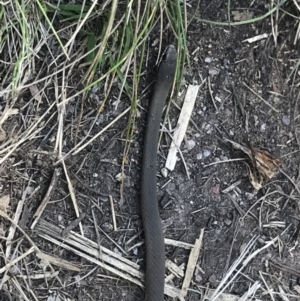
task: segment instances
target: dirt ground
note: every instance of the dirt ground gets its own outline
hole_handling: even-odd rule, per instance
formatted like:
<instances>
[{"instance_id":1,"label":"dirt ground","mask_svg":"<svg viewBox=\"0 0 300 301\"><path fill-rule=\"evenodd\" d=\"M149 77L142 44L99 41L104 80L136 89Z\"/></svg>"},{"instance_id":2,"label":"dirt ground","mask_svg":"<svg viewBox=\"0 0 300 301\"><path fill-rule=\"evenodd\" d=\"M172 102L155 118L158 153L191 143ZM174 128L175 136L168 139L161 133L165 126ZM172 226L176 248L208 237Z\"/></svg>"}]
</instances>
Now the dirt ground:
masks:
<instances>
[{"instance_id":1,"label":"dirt ground","mask_svg":"<svg viewBox=\"0 0 300 301\"><path fill-rule=\"evenodd\" d=\"M175 170L164 177L161 172L164 167L171 141L167 134L162 136L158 164L158 200L166 238L193 244L204 229L201 251L186 300L203 300L206 288L215 289L251 239L255 239L250 254L274 241L270 245L256 254L224 292L241 297L256 280L261 284L254 297L258 300L300 300L300 253L298 245L299 217L299 141L300 137L299 72L290 74L300 56L298 42L294 43L297 29L295 19L285 16L277 23L278 39L274 41L270 16L256 23L237 26L217 26L203 23L194 18L189 25L187 35L190 63L186 67L179 95L172 100L181 108L187 85L201 85L181 151L189 174L189 180L182 158L178 158ZM80 268L80 272L54 266L62 282L56 278L28 279L22 286L33 291L38 300L143 300L143 290L138 286L96 265L71 251L40 236L40 228L30 229L34 214L52 183L53 191L41 218L53 225L67 227L76 217L63 167L50 155L55 143L56 125L50 122L44 129L38 142L25 141L20 152L12 155L9 162L1 168L1 194L11 194L11 211L15 212L17 204L26 188L29 192L19 225L42 251L55 257L64 259ZM79 153L66 158L65 164L74 187L80 213L84 213L81 222L85 237L144 267L145 256L139 202L141 158L148 102L151 96L151 86L141 97L133 139L125 167L123 198L120 197L120 175L128 113ZM266 150L283 161L280 171L257 192L250 183L245 154L236 150L225 139ZM211 20L227 20L227 7L225 2L204 0L198 4L192 1L187 3L188 13L200 18ZM262 1L253 1L249 9L249 1L232 2L231 21L235 22L264 14L270 8ZM67 154L74 146L75 120L80 110L80 102L73 101L68 104L64 124L63 152ZM116 98L111 98L89 135L94 136L128 107L130 100L123 97L115 109ZM78 135L78 141L84 138L96 113L92 108L99 106L103 97L103 90L92 89L84 108L84 121ZM166 257L178 266L187 265L190 250L166 244ZM176 126L180 111L172 104L166 125L171 133ZM50 272L42 267L43 262L29 258L25 260L28 271ZM0 300L24 300L15 291L9 293L10 287L5 285ZM117 231L113 227L111 203L107 195L113 196ZM181 289L183 280L180 276L172 278L171 284ZM20 238L13 242L26 250L26 240ZM266 33L264 38L252 43L245 40ZM25 188L21 177L31 178L30 186ZM154 72L149 63L145 80ZM156 57L158 49L153 47L152 60ZM28 114L34 113L34 107L27 107ZM75 224L73 231L80 233L80 228ZM52 177L57 171L58 177L51 182ZM15 127L7 122L4 127ZM233 189L224 192L233 183ZM166 296L164 300L173 300Z\"/></svg>"}]
</instances>

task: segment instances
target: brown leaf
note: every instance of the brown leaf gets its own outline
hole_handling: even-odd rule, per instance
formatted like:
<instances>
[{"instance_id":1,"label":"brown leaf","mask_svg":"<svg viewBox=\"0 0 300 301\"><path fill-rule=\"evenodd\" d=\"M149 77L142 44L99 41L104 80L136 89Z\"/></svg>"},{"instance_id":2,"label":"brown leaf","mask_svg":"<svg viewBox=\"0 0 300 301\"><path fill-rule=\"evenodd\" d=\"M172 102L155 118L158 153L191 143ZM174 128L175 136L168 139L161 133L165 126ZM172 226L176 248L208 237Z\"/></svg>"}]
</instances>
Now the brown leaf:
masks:
<instances>
[{"instance_id":1,"label":"brown leaf","mask_svg":"<svg viewBox=\"0 0 300 301\"><path fill-rule=\"evenodd\" d=\"M253 187L257 190L261 189L262 185L267 181L273 178L279 169L282 165L282 161L278 158L267 152L269 151L256 149L251 146L245 146L237 143L233 141L227 139L226 141L230 142L234 148L242 151L248 156L250 160L251 166L247 165L249 179Z\"/></svg>"}]
</instances>

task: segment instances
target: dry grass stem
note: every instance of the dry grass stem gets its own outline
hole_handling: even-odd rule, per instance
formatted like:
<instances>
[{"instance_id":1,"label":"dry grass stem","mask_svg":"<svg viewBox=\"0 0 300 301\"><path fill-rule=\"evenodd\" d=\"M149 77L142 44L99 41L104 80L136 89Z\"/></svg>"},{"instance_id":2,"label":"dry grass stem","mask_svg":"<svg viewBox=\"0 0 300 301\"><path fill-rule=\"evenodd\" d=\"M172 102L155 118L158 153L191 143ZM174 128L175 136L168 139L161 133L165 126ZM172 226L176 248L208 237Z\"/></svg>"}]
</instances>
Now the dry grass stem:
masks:
<instances>
[{"instance_id":1,"label":"dry grass stem","mask_svg":"<svg viewBox=\"0 0 300 301\"><path fill-rule=\"evenodd\" d=\"M117 227L115 214L114 207L113 197L111 196L109 196L111 209L112 219L113 223L114 231L117 231Z\"/></svg>"},{"instance_id":2,"label":"dry grass stem","mask_svg":"<svg viewBox=\"0 0 300 301\"><path fill-rule=\"evenodd\" d=\"M138 285L143 287L143 282L144 276L143 272L139 271L140 267L136 264L117 254L101 246L101 253L99 253L98 244L71 231L68 237L64 238L61 236L62 229L41 219L35 229L39 231L39 236L63 248L64 248L85 259L124 279L126 279ZM165 293L172 297L180 296L180 290L166 283Z\"/></svg>"},{"instance_id":3,"label":"dry grass stem","mask_svg":"<svg viewBox=\"0 0 300 301\"><path fill-rule=\"evenodd\" d=\"M48 254L42 253L40 252L36 254L36 258L37 257L40 259L50 263L64 269L77 272L80 272L80 268L77 266L67 261L60 258L54 257Z\"/></svg>"},{"instance_id":4,"label":"dry grass stem","mask_svg":"<svg viewBox=\"0 0 300 301\"><path fill-rule=\"evenodd\" d=\"M247 88L250 90L248 91L250 91L261 100L270 108L274 111L274 112L279 113L279 112L280 111L275 108L269 103L264 99L256 92L251 88L244 82L243 81L243 85Z\"/></svg>"},{"instance_id":5,"label":"dry grass stem","mask_svg":"<svg viewBox=\"0 0 300 301\"><path fill-rule=\"evenodd\" d=\"M47 192L44 197L41 203L36 211L33 216L34 220L30 228L33 230L35 226L45 209L52 193L55 186L56 186L57 180L60 174L60 170L57 168L56 168L53 173L53 175L49 186Z\"/></svg>"},{"instance_id":6,"label":"dry grass stem","mask_svg":"<svg viewBox=\"0 0 300 301\"><path fill-rule=\"evenodd\" d=\"M189 85L186 94L185 98L180 115L178 119L177 126L176 130L174 132L172 142L169 150L168 155L166 162L165 167L172 171L175 167L177 159L176 155L179 148L182 142L187 129L188 125L194 106L198 93L200 86L198 85Z\"/></svg>"},{"instance_id":7,"label":"dry grass stem","mask_svg":"<svg viewBox=\"0 0 300 301\"><path fill-rule=\"evenodd\" d=\"M74 191L73 185L69 176L67 168L65 164L64 160L62 160L62 163L65 175L67 180L69 192L70 192L70 196L73 204L77 219L78 218L80 217L80 213L77 201L75 194L75 189ZM83 229L82 224L80 221L79 226L82 236L84 236L84 232Z\"/></svg>"},{"instance_id":8,"label":"dry grass stem","mask_svg":"<svg viewBox=\"0 0 300 301\"><path fill-rule=\"evenodd\" d=\"M202 229L200 233L199 239L197 239L195 243L194 248L192 248L190 254L184 279L182 286L182 297L185 297L187 294L190 283L192 279L195 267L196 267L199 256L203 238L204 233L204 229Z\"/></svg>"},{"instance_id":9,"label":"dry grass stem","mask_svg":"<svg viewBox=\"0 0 300 301\"><path fill-rule=\"evenodd\" d=\"M167 238L165 238L165 244L168 245L182 248L186 249L190 249L194 248L194 245L192 244L187 243L179 241L177 241Z\"/></svg>"},{"instance_id":10,"label":"dry grass stem","mask_svg":"<svg viewBox=\"0 0 300 301\"><path fill-rule=\"evenodd\" d=\"M6 265L4 267L0 268L0 274L4 273L4 272L10 268L18 262L29 255L30 254L35 251L35 247L34 246L32 247L24 253L18 257L11 261Z\"/></svg>"}]
</instances>

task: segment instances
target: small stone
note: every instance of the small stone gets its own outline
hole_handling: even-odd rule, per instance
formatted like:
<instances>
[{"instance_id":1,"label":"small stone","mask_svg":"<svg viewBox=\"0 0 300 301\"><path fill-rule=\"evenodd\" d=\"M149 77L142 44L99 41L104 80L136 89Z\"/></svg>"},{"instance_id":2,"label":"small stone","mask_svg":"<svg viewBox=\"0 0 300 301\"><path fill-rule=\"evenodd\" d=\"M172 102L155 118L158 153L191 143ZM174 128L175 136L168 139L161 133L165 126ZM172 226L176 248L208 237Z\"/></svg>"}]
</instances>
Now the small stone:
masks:
<instances>
[{"instance_id":1,"label":"small stone","mask_svg":"<svg viewBox=\"0 0 300 301\"><path fill-rule=\"evenodd\" d=\"M251 201L254 197L254 194L253 193L245 192L245 196L247 200Z\"/></svg>"},{"instance_id":2,"label":"small stone","mask_svg":"<svg viewBox=\"0 0 300 301\"><path fill-rule=\"evenodd\" d=\"M113 230L113 225L107 222L103 224L102 223L102 228L105 232L109 232Z\"/></svg>"},{"instance_id":3,"label":"small stone","mask_svg":"<svg viewBox=\"0 0 300 301\"><path fill-rule=\"evenodd\" d=\"M194 148L196 144L197 143L193 140L187 140L186 142L186 146L188 150L190 150Z\"/></svg>"},{"instance_id":4,"label":"small stone","mask_svg":"<svg viewBox=\"0 0 300 301\"><path fill-rule=\"evenodd\" d=\"M205 63L211 63L212 62L212 58L210 57L206 57L205 59Z\"/></svg>"},{"instance_id":5,"label":"small stone","mask_svg":"<svg viewBox=\"0 0 300 301\"><path fill-rule=\"evenodd\" d=\"M60 215L59 214L57 218L59 223L60 222L63 220L63 217Z\"/></svg>"},{"instance_id":6,"label":"small stone","mask_svg":"<svg viewBox=\"0 0 300 301\"><path fill-rule=\"evenodd\" d=\"M213 274L209 277L209 281L213 287L217 287L218 285L218 283L217 278L215 274Z\"/></svg>"},{"instance_id":7,"label":"small stone","mask_svg":"<svg viewBox=\"0 0 300 301\"><path fill-rule=\"evenodd\" d=\"M243 252L246 248L247 244L245 243L241 245L240 248L240 254L243 253Z\"/></svg>"},{"instance_id":8,"label":"small stone","mask_svg":"<svg viewBox=\"0 0 300 301\"><path fill-rule=\"evenodd\" d=\"M227 68L229 67L230 63L230 61L229 60L225 58L223 61L224 67Z\"/></svg>"},{"instance_id":9,"label":"small stone","mask_svg":"<svg viewBox=\"0 0 300 301\"><path fill-rule=\"evenodd\" d=\"M290 116L286 115L285 114L282 118L282 121L284 125L289 126L290 124Z\"/></svg>"},{"instance_id":10,"label":"small stone","mask_svg":"<svg viewBox=\"0 0 300 301\"><path fill-rule=\"evenodd\" d=\"M234 132L231 130L229 130L229 134L230 136L234 136Z\"/></svg>"},{"instance_id":11,"label":"small stone","mask_svg":"<svg viewBox=\"0 0 300 301\"><path fill-rule=\"evenodd\" d=\"M219 102L220 103L222 103L222 101L220 97L219 96L215 96L215 100Z\"/></svg>"},{"instance_id":12,"label":"small stone","mask_svg":"<svg viewBox=\"0 0 300 301\"><path fill-rule=\"evenodd\" d=\"M218 70L215 68L209 68L209 74L212 78L213 77L218 74Z\"/></svg>"},{"instance_id":13,"label":"small stone","mask_svg":"<svg viewBox=\"0 0 300 301\"><path fill-rule=\"evenodd\" d=\"M104 122L104 118L102 113L97 120L96 123L96 125L99 125L103 123Z\"/></svg>"},{"instance_id":14,"label":"small stone","mask_svg":"<svg viewBox=\"0 0 300 301\"><path fill-rule=\"evenodd\" d=\"M205 125L204 129L207 130L211 128L211 125L209 123Z\"/></svg>"},{"instance_id":15,"label":"small stone","mask_svg":"<svg viewBox=\"0 0 300 301\"><path fill-rule=\"evenodd\" d=\"M203 156L206 158L210 156L211 155L211 151L209 150L204 150L203 152Z\"/></svg>"},{"instance_id":16,"label":"small stone","mask_svg":"<svg viewBox=\"0 0 300 301\"><path fill-rule=\"evenodd\" d=\"M218 184L213 187L212 188L212 193L216 194L217 196L220 192L220 185Z\"/></svg>"},{"instance_id":17,"label":"small stone","mask_svg":"<svg viewBox=\"0 0 300 301\"><path fill-rule=\"evenodd\" d=\"M121 181L126 179L126 175L123 173L118 173L116 176L116 180L120 182L123 182Z\"/></svg>"},{"instance_id":18,"label":"small stone","mask_svg":"<svg viewBox=\"0 0 300 301\"><path fill-rule=\"evenodd\" d=\"M196 273L195 280L196 282L200 283L202 280L203 279L199 273L197 275Z\"/></svg>"},{"instance_id":19,"label":"small stone","mask_svg":"<svg viewBox=\"0 0 300 301\"><path fill-rule=\"evenodd\" d=\"M232 223L233 222L229 219L225 219L224 222L226 226L230 226Z\"/></svg>"},{"instance_id":20,"label":"small stone","mask_svg":"<svg viewBox=\"0 0 300 301\"><path fill-rule=\"evenodd\" d=\"M97 173L93 173L93 177L96 178L98 177L98 174Z\"/></svg>"},{"instance_id":21,"label":"small stone","mask_svg":"<svg viewBox=\"0 0 300 301\"><path fill-rule=\"evenodd\" d=\"M164 167L164 168L161 169L161 173L164 178L166 178L168 175L168 169Z\"/></svg>"},{"instance_id":22,"label":"small stone","mask_svg":"<svg viewBox=\"0 0 300 301\"><path fill-rule=\"evenodd\" d=\"M203 154L202 153L198 153L196 158L198 159L196 160L201 160L203 158Z\"/></svg>"},{"instance_id":23,"label":"small stone","mask_svg":"<svg viewBox=\"0 0 300 301\"><path fill-rule=\"evenodd\" d=\"M266 123L264 123L260 126L260 129L263 133L266 129Z\"/></svg>"},{"instance_id":24,"label":"small stone","mask_svg":"<svg viewBox=\"0 0 300 301\"><path fill-rule=\"evenodd\" d=\"M122 256L122 254L119 249L115 247L113 250L115 254L119 254L117 255ZM135 255L137 255L136 253Z\"/></svg>"}]
</instances>

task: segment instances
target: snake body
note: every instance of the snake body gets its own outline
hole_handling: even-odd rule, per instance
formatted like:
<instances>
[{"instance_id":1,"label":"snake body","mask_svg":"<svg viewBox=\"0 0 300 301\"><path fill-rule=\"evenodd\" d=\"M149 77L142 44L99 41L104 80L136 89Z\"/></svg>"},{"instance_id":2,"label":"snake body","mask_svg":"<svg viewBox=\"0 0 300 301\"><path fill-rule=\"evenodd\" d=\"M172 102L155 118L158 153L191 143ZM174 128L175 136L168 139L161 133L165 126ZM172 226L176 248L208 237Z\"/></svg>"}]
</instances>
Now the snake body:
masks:
<instances>
[{"instance_id":1,"label":"snake body","mask_svg":"<svg viewBox=\"0 0 300 301\"><path fill-rule=\"evenodd\" d=\"M162 113L165 102L170 92L174 80L176 65L176 51L175 46L171 45L167 47L162 58L158 69L156 82L148 113L144 143L142 164L141 185L141 209L143 225L145 236L146 258L145 292L147 301L164 301L164 295L165 261L165 252L164 239L157 201L156 172L157 154L159 130Z\"/></svg>"}]
</instances>

